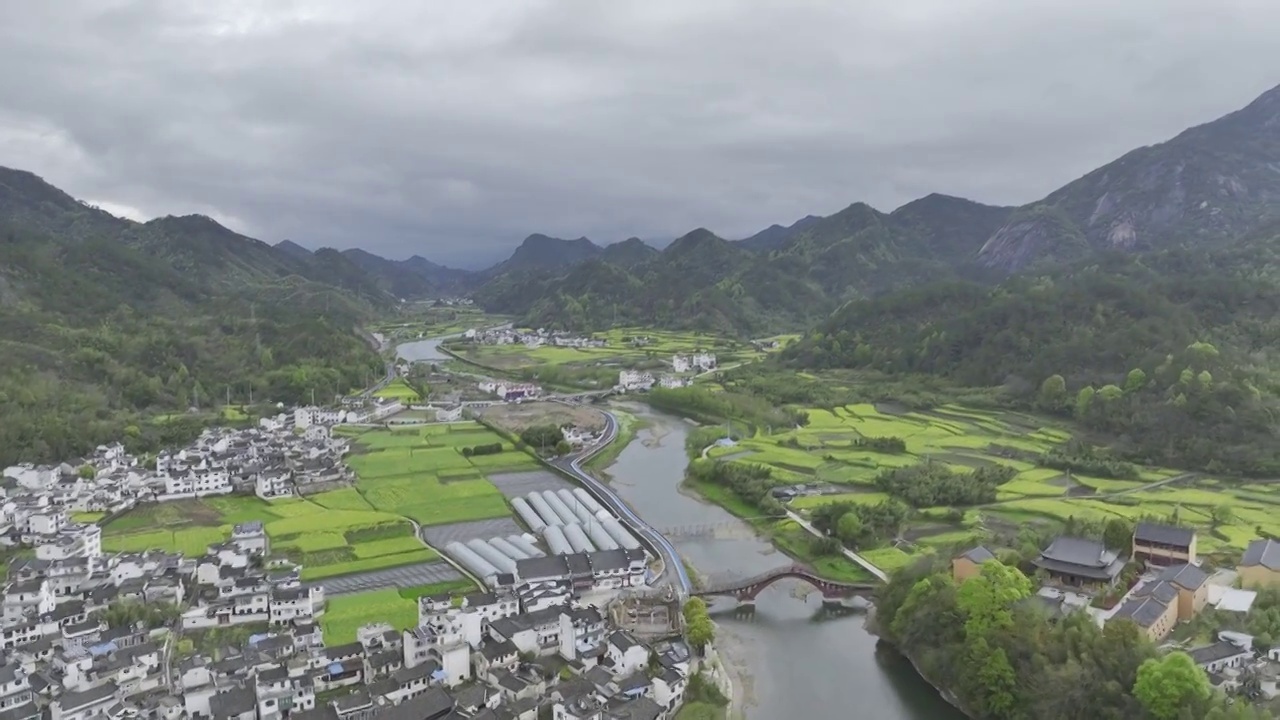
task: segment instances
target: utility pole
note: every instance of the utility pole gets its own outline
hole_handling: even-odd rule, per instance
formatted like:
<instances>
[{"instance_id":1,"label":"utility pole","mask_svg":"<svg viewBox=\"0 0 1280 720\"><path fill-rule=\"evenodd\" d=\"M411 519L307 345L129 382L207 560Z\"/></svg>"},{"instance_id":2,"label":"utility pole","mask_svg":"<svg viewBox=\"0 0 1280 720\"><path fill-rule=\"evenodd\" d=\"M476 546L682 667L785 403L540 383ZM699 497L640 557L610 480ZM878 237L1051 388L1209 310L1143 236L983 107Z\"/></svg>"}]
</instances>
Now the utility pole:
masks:
<instances>
[{"instance_id":1,"label":"utility pole","mask_svg":"<svg viewBox=\"0 0 1280 720\"><path fill-rule=\"evenodd\" d=\"M226 385L226 402L225 404L229 406L230 404L230 385Z\"/></svg>"},{"instance_id":2,"label":"utility pole","mask_svg":"<svg viewBox=\"0 0 1280 720\"><path fill-rule=\"evenodd\" d=\"M249 398L249 405L253 405L253 395L252 380L249 380L249 386L248 390Z\"/></svg>"}]
</instances>

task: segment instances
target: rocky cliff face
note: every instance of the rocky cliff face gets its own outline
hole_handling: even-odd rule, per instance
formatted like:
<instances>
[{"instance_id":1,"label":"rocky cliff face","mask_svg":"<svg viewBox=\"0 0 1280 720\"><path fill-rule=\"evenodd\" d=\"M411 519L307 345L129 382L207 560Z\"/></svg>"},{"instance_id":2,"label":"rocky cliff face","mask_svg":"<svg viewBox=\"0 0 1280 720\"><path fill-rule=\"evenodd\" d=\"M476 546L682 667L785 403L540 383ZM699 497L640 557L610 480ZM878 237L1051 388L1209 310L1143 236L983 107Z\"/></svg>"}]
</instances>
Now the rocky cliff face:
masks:
<instances>
[{"instance_id":1,"label":"rocky cliff face","mask_svg":"<svg viewBox=\"0 0 1280 720\"><path fill-rule=\"evenodd\" d=\"M1228 241L1280 215L1280 87L1267 92L1244 109L1204 125L1195 127L1162 144L1137 149L1067 185L1017 213L990 237L977 256L981 264L1010 271L1076 251L1081 238L1094 249L1149 250L1186 243L1214 243Z\"/></svg>"}]
</instances>

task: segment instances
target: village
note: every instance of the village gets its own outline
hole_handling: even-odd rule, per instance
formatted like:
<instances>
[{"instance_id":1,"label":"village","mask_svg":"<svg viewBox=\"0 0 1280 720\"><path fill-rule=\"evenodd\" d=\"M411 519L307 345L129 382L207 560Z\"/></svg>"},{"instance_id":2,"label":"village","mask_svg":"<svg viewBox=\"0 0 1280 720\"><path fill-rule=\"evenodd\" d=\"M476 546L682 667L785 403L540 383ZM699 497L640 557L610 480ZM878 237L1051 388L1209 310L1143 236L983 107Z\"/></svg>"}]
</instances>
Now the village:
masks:
<instances>
[{"instance_id":1,"label":"village","mask_svg":"<svg viewBox=\"0 0 1280 720\"><path fill-rule=\"evenodd\" d=\"M1184 649L1218 689L1257 700L1280 698L1280 648L1270 636L1256 636L1239 630L1262 593L1280 591L1280 542L1268 538L1251 541L1235 568L1210 568L1197 555L1197 533L1195 529L1142 521L1135 526L1127 556L1095 540L1059 535L1031 561L1039 588L1026 601L1043 609L1051 622L1073 613L1086 613L1101 627L1114 620L1131 620L1151 642L1169 649ZM995 553L980 545L952 558L952 578L959 584L979 575L985 562L1000 562ZM1178 637L1184 629L1203 630L1204 637Z\"/></svg>"},{"instance_id":2,"label":"village","mask_svg":"<svg viewBox=\"0 0 1280 720\"><path fill-rule=\"evenodd\" d=\"M497 720L549 717L577 720L669 720L679 710L690 678L704 661L683 639L678 598L644 598L648 555L625 530L619 544L604 540L540 551L529 534L509 556L485 555L502 568L483 575L485 590L461 596L446 593L419 597L417 625L401 631L379 621L359 627L354 643L326 644L320 625L330 598L322 581L304 581L304 567L274 554L261 521L237 522L226 539L195 555L158 551L104 553L101 524L74 519L90 513L100 521L144 504L223 496L253 496L270 502L349 485L354 477L344 460L351 442L333 431L338 424L384 422L406 409L399 401L369 401L301 408L260 419L255 428L208 428L190 445L139 459L119 444L99 447L93 454L54 466L21 465L5 468L0 490L0 542L12 554L0 606L0 720L135 718L410 720L441 718ZM638 603L663 623L632 628L619 604ZM564 439L577 447L597 436L566 426ZM491 566L474 556L469 564Z\"/></svg>"}]
</instances>

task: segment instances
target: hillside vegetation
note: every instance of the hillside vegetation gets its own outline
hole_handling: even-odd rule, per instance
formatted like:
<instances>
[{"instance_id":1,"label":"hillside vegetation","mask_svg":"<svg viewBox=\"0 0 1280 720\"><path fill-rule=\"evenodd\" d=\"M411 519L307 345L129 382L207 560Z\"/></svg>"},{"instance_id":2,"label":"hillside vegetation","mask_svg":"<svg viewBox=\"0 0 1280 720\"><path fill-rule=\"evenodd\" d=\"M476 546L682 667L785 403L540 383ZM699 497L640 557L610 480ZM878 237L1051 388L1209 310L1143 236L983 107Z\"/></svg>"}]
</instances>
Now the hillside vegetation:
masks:
<instances>
[{"instance_id":1,"label":"hillside vegetation","mask_svg":"<svg viewBox=\"0 0 1280 720\"><path fill-rule=\"evenodd\" d=\"M1016 276L993 288L967 283L934 284L847 305L783 353L783 362L795 368L855 368L876 370L893 376L936 375L962 386L1000 386L1004 400L1012 405L1074 417L1084 426L1118 439L1116 448L1140 462L1255 475L1280 473L1274 428L1277 409L1274 348L1280 337L1275 284L1280 275L1276 236L1267 233L1219 250L1172 250L1139 257L1118 254L1055 274Z\"/></svg>"},{"instance_id":2,"label":"hillside vegetation","mask_svg":"<svg viewBox=\"0 0 1280 720\"><path fill-rule=\"evenodd\" d=\"M354 328L386 300L376 288L341 290L319 279L346 267L321 260L299 263L259 242L233 234L207 218L168 219L139 225L83 205L28 173L0 170L0 464L70 460L100 443L124 439L137 450L149 450L194 431L196 423L151 421L199 404L205 409L228 398L243 404L252 386L255 401L293 402L343 393L382 373L381 361Z\"/></svg>"}]
</instances>

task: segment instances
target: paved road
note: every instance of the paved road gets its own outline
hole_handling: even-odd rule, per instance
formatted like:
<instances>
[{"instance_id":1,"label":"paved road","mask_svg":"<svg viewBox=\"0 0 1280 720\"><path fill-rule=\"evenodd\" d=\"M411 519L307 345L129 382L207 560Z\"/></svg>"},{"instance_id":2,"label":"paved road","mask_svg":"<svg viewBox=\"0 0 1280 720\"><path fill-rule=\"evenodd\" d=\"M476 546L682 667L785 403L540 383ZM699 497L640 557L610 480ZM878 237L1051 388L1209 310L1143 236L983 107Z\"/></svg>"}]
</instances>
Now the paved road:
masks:
<instances>
[{"instance_id":1,"label":"paved road","mask_svg":"<svg viewBox=\"0 0 1280 720\"><path fill-rule=\"evenodd\" d=\"M888 582L888 574L874 565L858 554L851 550L841 547L842 551L845 556L884 582ZM807 531L819 537L825 537L819 530L794 511L787 509L787 516Z\"/></svg>"},{"instance_id":2,"label":"paved road","mask_svg":"<svg viewBox=\"0 0 1280 720\"><path fill-rule=\"evenodd\" d=\"M399 588L462 579L464 576L448 563L442 560L323 579L305 585L323 585L327 596L356 593L395 587Z\"/></svg>"},{"instance_id":3,"label":"paved road","mask_svg":"<svg viewBox=\"0 0 1280 720\"><path fill-rule=\"evenodd\" d=\"M659 551L663 560L664 570L658 580L674 580L684 594L693 591L693 584L676 550L669 540L642 519L618 496L610 488L582 469L581 464L602 450L617 438L618 426L616 417L605 410L601 410L606 419L606 429L600 442L577 454L556 460L551 464L578 479L586 489L618 517L622 523Z\"/></svg>"}]
</instances>

